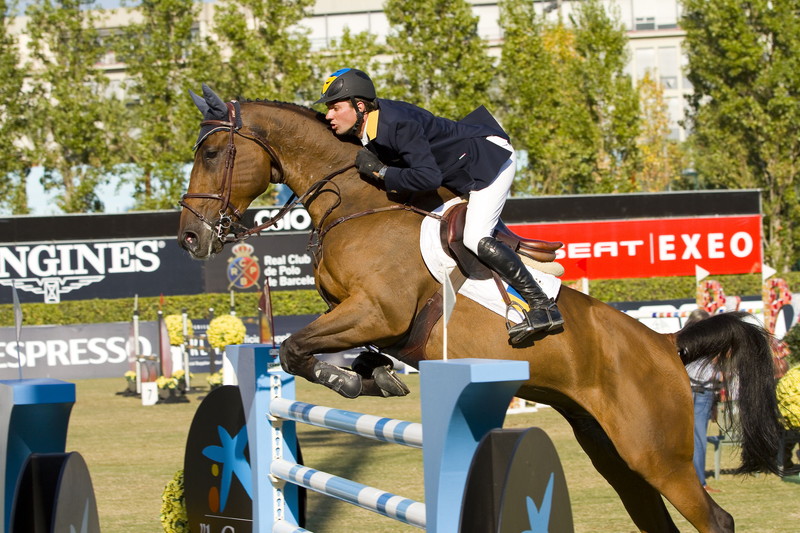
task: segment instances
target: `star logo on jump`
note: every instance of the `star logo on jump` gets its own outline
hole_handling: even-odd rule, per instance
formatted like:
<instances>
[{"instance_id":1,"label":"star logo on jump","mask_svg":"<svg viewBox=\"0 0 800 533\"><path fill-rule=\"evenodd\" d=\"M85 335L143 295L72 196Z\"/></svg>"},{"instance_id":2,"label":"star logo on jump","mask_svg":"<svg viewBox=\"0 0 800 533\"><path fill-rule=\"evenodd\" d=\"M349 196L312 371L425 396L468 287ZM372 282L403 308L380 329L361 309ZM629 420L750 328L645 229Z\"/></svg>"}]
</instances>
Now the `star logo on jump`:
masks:
<instances>
[{"instance_id":1,"label":"star logo on jump","mask_svg":"<svg viewBox=\"0 0 800 533\"><path fill-rule=\"evenodd\" d=\"M258 287L258 281L261 269L257 260L253 255L254 251L254 247L245 243L239 243L231 249L234 255L228 261L227 275L229 282L228 290L234 288L243 289L247 289L254 286Z\"/></svg>"}]
</instances>

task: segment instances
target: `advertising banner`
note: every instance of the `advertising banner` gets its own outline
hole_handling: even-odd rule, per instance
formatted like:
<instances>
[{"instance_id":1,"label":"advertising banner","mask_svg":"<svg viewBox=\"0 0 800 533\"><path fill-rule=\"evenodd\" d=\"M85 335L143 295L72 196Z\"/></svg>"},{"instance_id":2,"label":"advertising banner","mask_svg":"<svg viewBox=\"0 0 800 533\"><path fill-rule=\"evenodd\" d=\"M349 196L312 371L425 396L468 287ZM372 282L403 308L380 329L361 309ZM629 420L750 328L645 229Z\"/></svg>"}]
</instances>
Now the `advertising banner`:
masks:
<instances>
[{"instance_id":1,"label":"advertising banner","mask_svg":"<svg viewBox=\"0 0 800 533\"><path fill-rule=\"evenodd\" d=\"M74 215L59 217L11 217L0 220L7 239L0 244L0 304L12 303L11 283L15 283L21 303L38 302L51 303L72 300L132 298L135 294L144 297L260 290L268 280L272 290L314 289L312 253L308 250L312 221L307 211L298 205L269 228L237 245L226 245L218 255L206 261L194 261L176 242L179 211L139 212L110 215ZM509 199L503 211L502 220L524 236L567 243L559 258L567 269L566 280L581 278L610 278L693 275L695 263L713 274L758 272L761 264L760 213L760 192L754 191L700 191L645 194L624 194L522 198ZM264 223L280 212L277 207L247 209L241 223L249 228Z\"/></svg>"},{"instance_id":2,"label":"advertising banner","mask_svg":"<svg viewBox=\"0 0 800 533\"><path fill-rule=\"evenodd\" d=\"M268 279L271 290L315 290L312 253L307 250L309 235L293 233L281 234L276 233L268 236L258 236L237 244L228 246L212 261L205 264L205 286L208 293L223 293L231 291L260 291Z\"/></svg>"},{"instance_id":3,"label":"advertising banner","mask_svg":"<svg viewBox=\"0 0 800 533\"><path fill-rule=\"evenodd\" d=\"M582 278L603 279L661 277L695 275L695 267L699 266L714 275L760 272L762 260L761 249L761 215L623 220L541 224L509 225L522 237L564 242L564 247L557 252L557 259L567 270L561 279L572 280Z\"/></svg>"},{"instance_id":4,"label":"advertising banner","mask_svg":"<svg viewBox=\"0 0 800 533\"><path fill-rule=\"evenodd\" d=\"M16 342L14 328L0 328L0 379L17 379L21 374L24 379L47 378L69 380L108 377L121 377L132 368L127 358L131 347L131 323L118 322L101 324L56 326L31 326L22 328L19 347ZM152 355L157 348L157 331L155 322L139 322L140 355ZM22 364L21 372L19 368L20 360Z\"/></svg>"},{"instance_id":5,"label":"advertising banner","mask_svg":"<svg viewBox=\"0 0 800 533\"><path fill-rule=\"evenodd\" d=\"M21 302L58 303L63 300L80 300L98 298L118 298L138 296L157 296L161 294L196 294L202 289L202 263L191 259L179 246L176 239L138 239L107 241L32 243L0 245L0 285L9 289L0 291L0 303L10 302L12 279L16 286Z\"/></svg>"},{"instance_id":6,"label":"advertising banner","mask_svg":"<svg viewBox=\"0 0 800 533\"><path fill-rule=\"evenodd\" d=\"M118 322L85 325L47 326L30 326L22 328L19 347L16 341L15 327L0 328L0 380L20 378L19 362L22 361L22 378L47 378L69 380L94 378L123 377L125 372L134 368L129 359L129 353L133 353L132 330L131 323ZM189 368L192 373L209 372L212 368L211 353L206 342L205 335L209 322L204 319L192 320L193 336L189 340ZM158 330L156 321L140 321L139 326L139 356L158 356ZM318 315L275 316L276 342L280 342L315 319ZM242 317L246 330L245 343L259 343L258 319L254 317ZM213 369L218 371L222 366L222 353L214 353Z\"/></svg>"}]
</instances>

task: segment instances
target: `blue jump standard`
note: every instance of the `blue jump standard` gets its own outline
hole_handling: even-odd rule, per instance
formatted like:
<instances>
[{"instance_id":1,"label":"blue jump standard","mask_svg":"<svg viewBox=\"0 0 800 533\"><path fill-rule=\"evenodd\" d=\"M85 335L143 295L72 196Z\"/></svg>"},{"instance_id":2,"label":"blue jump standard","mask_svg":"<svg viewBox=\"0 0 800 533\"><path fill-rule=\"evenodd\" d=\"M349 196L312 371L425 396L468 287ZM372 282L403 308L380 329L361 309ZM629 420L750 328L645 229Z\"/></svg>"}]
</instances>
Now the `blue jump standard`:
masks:
<instances>
[{"instance_id":1,"label":"blue jump standard","mask_svg":"<svg viewBox=\"0 0 800 533\"><path fill-rule=\"evenodd\" d=\"M423 361L420 366L422 424L418 424L296 402L294 378L283 372L277 359L277 350L272 345L239 345L227 347L226 353L234 368L245 408L253 481L253 531L306 532L298 525L297 487L295 483L435 533L455 533L459 523L466 480L473 457L481 439L488 431L502 426L509 403L521 384L529 378L528 362L481 359L461 359L446 361ZM425 502L421 503L297 464L297 422L353 433L375 439L423 449ZM282 445L277 446L277 458L273 459L273 429L270 419L281 420ZM275 480L288 480L282 491L272 485Z\"/></svg>"},{"instance_id":2,"label":"blue jump standard","mask_svg":"<svg viewBox=\"0 0 800 533\"><path fill-rule=\"evenodd\" d=\"M65 451L66 439L70 413L76 397L74 384L54 379L24 379L22 380L0 380L0 472L4 472L0 479L0 486L3 496L0 500L0 509L3 522L3 531L8 531L10 524L10 517L19 474L30 453L61 453Z\"/></svg>"}]
</instances>

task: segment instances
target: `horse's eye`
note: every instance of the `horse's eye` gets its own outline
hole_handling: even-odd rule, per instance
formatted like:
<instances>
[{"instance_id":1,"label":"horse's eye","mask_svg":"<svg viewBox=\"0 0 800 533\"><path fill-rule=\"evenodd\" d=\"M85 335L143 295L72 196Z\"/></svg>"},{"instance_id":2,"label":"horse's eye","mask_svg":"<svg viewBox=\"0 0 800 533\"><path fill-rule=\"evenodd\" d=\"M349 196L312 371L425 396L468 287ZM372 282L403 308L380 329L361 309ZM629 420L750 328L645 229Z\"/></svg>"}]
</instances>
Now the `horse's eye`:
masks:
<instances>
[{"instance_id":1,"label":"horse's eye","mask_svg":"<svg viewBox=\"0 0 800 533\"><path fill-rule=\"evenodd\" d=\"M204 153L204 158L207 160L212 160L216 158L218 154L218 150L206 150Z\"/></svg>"}]
</instances>

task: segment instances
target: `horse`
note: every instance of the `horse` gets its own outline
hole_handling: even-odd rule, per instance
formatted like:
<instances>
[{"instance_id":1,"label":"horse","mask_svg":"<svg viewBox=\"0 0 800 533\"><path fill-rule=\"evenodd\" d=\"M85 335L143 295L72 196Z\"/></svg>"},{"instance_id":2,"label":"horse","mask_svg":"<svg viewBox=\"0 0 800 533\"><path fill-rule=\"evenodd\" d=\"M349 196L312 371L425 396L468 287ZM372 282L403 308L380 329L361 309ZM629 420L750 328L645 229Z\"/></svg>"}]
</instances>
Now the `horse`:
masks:
<instances>
[{"instance_id":1,"label":"horse","mask_svg":"<svg viewBox=\"0 0 800 533\"><path fill-rule=\"evenodd\" d=\"M569 422L577 439L597 469L614 488L638 529L652 533L678 531L662 498L668 500L699 532L733 532L735 520L701 487L693 466L693 408L690 384L684 365L694 359L713 360L739 375L739 407L742 436L740 473L777 472L778 422L769 334L740 313L719 314L673 334L659 334L613 307L563 285L557 300L566 322L561 332L536 335L531 342L511 346L504 318L459 294L448 323L449 358L486 357L530 362L531 376L516 394L527 400L551 405ZM352 165L360 144L335 137L321 113L296 104L265 101L225 102L204 84L202 97L191 94L204 116L178 229L179 244L197 259L208 259L229 243L256 233L259 228L242 228L237 219L271 183L285 183L299 198L312 218L315 247L315 278L318 290L331 309L284 341L280 348L281 361L299 375L315 383L314 355L372 346L415 367L418 361L403 348L416 317L441 286L426 269L419 248L421 219L454 194L444 190L408 198L389 193L378 184L359 175ZM442 358L443 346L442 322L431 330L422 352L426 358ZM376 384L364 378L364 394L381 394Z\"/></svg>"}]
</instances>

